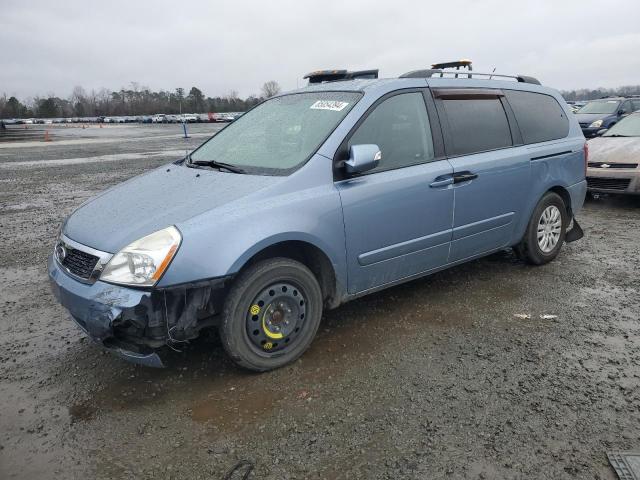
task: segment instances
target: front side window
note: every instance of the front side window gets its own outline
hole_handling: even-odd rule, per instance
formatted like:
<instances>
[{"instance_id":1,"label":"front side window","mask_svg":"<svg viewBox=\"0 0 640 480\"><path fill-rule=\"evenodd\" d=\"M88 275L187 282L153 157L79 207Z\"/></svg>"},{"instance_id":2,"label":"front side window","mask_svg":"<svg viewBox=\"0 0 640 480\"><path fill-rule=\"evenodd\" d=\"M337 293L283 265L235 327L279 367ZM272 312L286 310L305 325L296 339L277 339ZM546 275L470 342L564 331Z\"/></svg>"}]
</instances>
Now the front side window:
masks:
<instances>
[{"instance_id":1,"label":"front side window","mask_svg":"<svg viewBox=\"0 0 640 480\"><path fill-rule=\"evenodd\" d=\"M348 145L376 144L382 153L382 158L379 165L369 172L374 172L395 169L430 161L434 159L434 150L428 117L422 93L417 92L395 95L385 100L376 107L366 118L350 138Z\"/></svg>"},{"instance_id":2,"label":"front side window","mask_svg":"<svg viewBox=\"0 0 640 480\"><path fill-rule=\"evenodd\" d=\"M505 90L506 97L514 113L525 144L529 144L559 139L566 137L569 131L569 121L564 111L555 98L549 95L533 92L514 90Z\"/></svg>"},{"instance_id":3,"label":"front side window","mask_svg":"<svg viewBox=\"0 0 640 480\"><path fill-rule=\"evenodd\" d=\"M268 100L233 122L205 143L191 154L191 161L204 162L213 161L229 164L251 174L285 175L293 171L310 158L361 97L359 92L316 92L314 93L290 94Z\"/></svg>"},{"instance_id":4,"label":"front side window","mask_svg":"<svg viewBox=\"0 0 640 480\"><path fill-rule=\"evenodd\" d=\"M633 111L630 100L623 103L621 107L621 110L623 114L628 114L632 112Z\"/></svg>"},{"instance_id":5,"label":"front side window","mask_svg":"<svg viewBox=\"0 0 640 480\"><path fill-rule=\"evenodd\" d=\"M480 99L476 98L470 99L443 99L443 103L450 129L453 150L452 155L463 155L498 149L513 146L511 132L505 111L499 99L487 97Z\"/></svg>"}]
</instances>

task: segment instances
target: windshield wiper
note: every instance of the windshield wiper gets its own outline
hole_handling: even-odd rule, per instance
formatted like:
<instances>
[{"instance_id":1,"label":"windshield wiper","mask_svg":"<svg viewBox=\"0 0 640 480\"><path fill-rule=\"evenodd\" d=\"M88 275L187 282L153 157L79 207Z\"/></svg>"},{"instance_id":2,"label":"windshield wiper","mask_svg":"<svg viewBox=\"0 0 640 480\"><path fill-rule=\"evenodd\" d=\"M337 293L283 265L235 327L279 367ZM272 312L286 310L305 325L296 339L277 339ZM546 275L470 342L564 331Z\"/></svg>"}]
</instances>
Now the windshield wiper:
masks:
<instances>
[{"instance_id":1,"label":"windshield wiper","mask_svg":"<svg viewBox=\"0 0 640 480\"><path fill-rule=\"evenodd\" d=\"M237 166L213 160L192 160L191 155L187 155L188 165L204 166L214 168L223 169L239 174L244 174L247 172L245 170Z\"/></svg>"},{"instance_id":2,"label":"windshield wiper","mask_svg":"<svg viewBox=\"0 0 640 480\"><path fill-rule=\"evenodd\" d=\"M602 136L609 137L630 137L627 135L615 134L611 134L609 135L604 135Z\"/></svg>"}]
</instances>

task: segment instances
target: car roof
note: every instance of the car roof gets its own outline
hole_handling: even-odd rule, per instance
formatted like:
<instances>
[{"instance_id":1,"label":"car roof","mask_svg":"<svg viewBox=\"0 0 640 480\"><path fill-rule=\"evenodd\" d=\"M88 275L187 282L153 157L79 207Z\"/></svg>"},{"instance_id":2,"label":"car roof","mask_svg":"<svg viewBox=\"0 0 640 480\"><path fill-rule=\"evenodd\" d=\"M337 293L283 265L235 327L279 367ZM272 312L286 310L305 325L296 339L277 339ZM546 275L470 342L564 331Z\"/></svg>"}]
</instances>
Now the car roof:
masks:
<instances>
[{"instance_id":1,"label":"car roof","mask_svg":"<svg viewBox=\"0 0 640 480\"><path fill-rule=\"evenodd\" d=\"M556 96L560 95L553 89L542 85L509 80L472 78L443 78L437 77L423 78L392 78L339 80L313 84L294 90L282 93L281 95L293 94L298 93L339 91L369 93L378 94L404 88L422 88L426 87L437 88L453 88L457 87L468 88L487 88L520 90L550 94Z\"/></svg>"}]
</instances>

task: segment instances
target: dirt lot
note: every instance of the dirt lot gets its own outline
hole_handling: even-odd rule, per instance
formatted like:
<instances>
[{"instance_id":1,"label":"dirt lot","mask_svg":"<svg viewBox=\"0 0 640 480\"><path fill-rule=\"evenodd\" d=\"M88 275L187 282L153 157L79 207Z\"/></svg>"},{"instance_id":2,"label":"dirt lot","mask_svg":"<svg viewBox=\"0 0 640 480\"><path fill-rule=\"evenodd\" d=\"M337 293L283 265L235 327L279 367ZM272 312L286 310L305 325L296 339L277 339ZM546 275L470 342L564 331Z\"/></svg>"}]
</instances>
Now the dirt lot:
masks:
<instances>
[{"instance_id":1,"label":"dirt lot","mask_svg":"<svg viewBox=\"0 0 640 480\"><path fill-rule=\"evenodd\" d=\"M84 200L111 185L178 157L219 127L194 124L186 141L178 125L51 128L53 142L43 143L40 132L20 143L0 143L0 396L0 479L96 478L218 479L241 458L255 462L254 478L282 479L403 478L546 478L615 479L604 453L608 450L640 450L640 200L607 198L589 202L579 217L586 233L584 240L566 246L555 263L539 268L525 266L508 251L350 303L325 315L318 338L302 359L290 367L260 375L243 372L229 363L214 340L202 340L173 355L171 368L156 370L133 366L109 355L86 339L50 294L45 263L62 219Z\"/></svg>"}]
</instances>

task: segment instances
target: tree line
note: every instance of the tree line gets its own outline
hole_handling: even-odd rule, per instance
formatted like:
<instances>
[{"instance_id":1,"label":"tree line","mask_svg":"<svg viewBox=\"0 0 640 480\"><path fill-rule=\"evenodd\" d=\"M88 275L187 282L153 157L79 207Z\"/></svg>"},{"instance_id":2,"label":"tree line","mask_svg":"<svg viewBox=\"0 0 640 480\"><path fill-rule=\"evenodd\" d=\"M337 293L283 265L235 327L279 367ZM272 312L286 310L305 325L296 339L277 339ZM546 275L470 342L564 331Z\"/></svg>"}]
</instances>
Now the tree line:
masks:
<instances>
[{"instance_id":1,"label":"tree line","mask_svg":"<svg viewBox=\"0 0 640 480\"><path fill-rule=\"evenodd\" d=\"M61 98L56 96L36 97L27 101L21 101L14 96L7 98L6 94L0 97L0 118L55 118L140 115L150 115L158 113L175 114L181 113L234 112L246 111L262 101L275 95L281 91L279 84L272 80L263 84L260 95L251 95L246 98L240 98L237 92L231 91L227 95L212 97L207 96L198 88L194 86L187 92L182 87L171 91L153 91L132 81L129 88L121 88L118 92L105 89L86 91L82 86L76 86L68 98ZM579 89L560 92L567 101L591 100L608 96L623 96L640 95L640 85L613 88Z\"/></svg>"},{"instance_id":2,"label":"tree line","mask_svg":"<svg viewBox=\"0 0 640 480\"><path fill-rule=\"evenodd\" d=\"M566 101L578 101L591 100L609 96L625 96L640 95L640 85L634 85L630 86L623 86L615 88L580 89L565 91L561 91L561 92Z\"/></svg>"},{"instance_id":3,"label":"tree line","mask_svg":"<svg viewBox=\"0 0 640 480\"><path fill-rule=\"evenodd\" d=\"M133 81L128 88L121 88L118 92L105 89L86 91L82 86L76 86L68 98L61 98L56 96L38 97L24 101L14 97L0 96L0 118L56 118L139 115L152 115L157 113L176 114L182 113L233 112L246 111L262 101L279 93L281 89L276 81L268 81L263 85L260 95L251 95L246 98L240 98L237 92L231 91L227 95L212 97L207 96L198 88L194 86L187 92L182 87L171 91L153 91Z\"/></svg>"}]
</instances>

